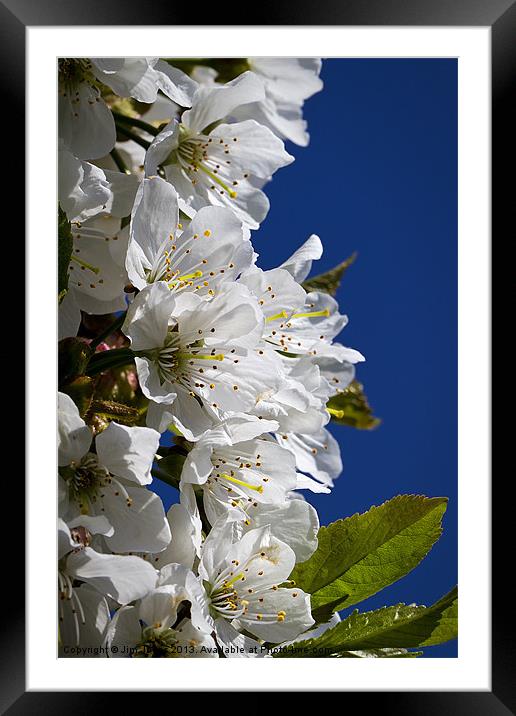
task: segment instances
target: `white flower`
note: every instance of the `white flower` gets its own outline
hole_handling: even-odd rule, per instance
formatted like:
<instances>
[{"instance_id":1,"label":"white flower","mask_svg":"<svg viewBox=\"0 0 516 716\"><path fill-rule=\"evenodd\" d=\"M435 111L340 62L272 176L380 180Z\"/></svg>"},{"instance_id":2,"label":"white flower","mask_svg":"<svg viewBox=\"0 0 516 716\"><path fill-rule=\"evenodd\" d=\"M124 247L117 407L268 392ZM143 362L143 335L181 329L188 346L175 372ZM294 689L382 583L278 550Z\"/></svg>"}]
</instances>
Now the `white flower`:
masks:
<instances>
[{"instance_id":1,"label":"white flower","mask_svg":"<svg viewBox=\"0 0 516 716\"><path fill-rule=\"evenodd\" d=\"M159 94L156 99L147 110L143 109L141 113L137 118L157 126L168 124L173 119L177 119L180 114L180 107L166 96ZM130 170L132 174L141 179L146 175L144 168L146 149L135 141L124 137L122 141L117 141L115 148L126 167ZM110 170L118 170L117 164L110 154L96 161L97 165ZM142 130L134 130L146 140L152 141L153 136ZM183 201L180 208L185 211L186 207Z\"/></svg>"},{"instance_id":2,"label":"white flower","mask_svg":"<svg viewBox=\"0 0 516 716\"><path fill-rule=\"evenodd\" d=\"M312 356L323 355L333 355L341 360L345 360L349 363L355 363L365 360L359 352L333 343L333 339L338 335L347 323L347 317L339 314L337 302L328 294L317 292L307 293L304 305L295 311L285 311L270 318L264 338L268 343L276 346L280 350L297 355L308 354Z\"/></svg>"},{"instance_id":3,"label":"white flower","mask_svg":"<svg viewBox=\"0 0 516 716\"><path fill-rule=\"evenodd\" d=\"M116 171L100 168L90 163L78 159L66 149L61 147L59 151L58 194L60 205L67 215L68 220L74 222L82 222L101 213L105 213L118 218L122 218L130 214L138 185L137 177Z\"/></svg>"},{"instance_id":4,"label":"white flower","mask_svg":"<svg viewBox=\"0 0 516 716\"><path fill-rule=\"evenodd\" d=\"M339 360L354 364L366 360L358 351L333 343L334 339L348 323L348 318L339 313L337 301L328 294L319 292L309 292L306 297L306 302L302 310L290 316L284 321L280 321L279 326L281 331L287 334L287 343L292 336L293 350L299 353L308 353L313 356L332 356Z\"/></svg>"},{"instance_id":5,"label":"white flower","mask_svg":"<svg viewBox=\"0 0 516 716\"><path fill-rule=\"evenodd\" d=\"M115 148L125 166L137 179L141 180L145 176L144 165L146 151L145 148L133 140L124 138L124 141L116 141ZM103 158L95 160L96 165L112 171L119 171L118 167L110 153Z\"/></svg>"},{"instance_id":6,"label":"white flower","mask_svg":"<svg viewBox=\"0 0 516 716\"><path fill-rule=\"evenodd\" d=\"M110 620L109 606L105 597L98 591L90 587L86 582L70 591L65 592L66 596L61 596L59 604L59 657L76 657L89 658L101 656L101 649L105 632ZM80 651L69 648L80 646Z\"/></svg>"},{"instance_id":7,"label":"white flower","mask_svg":"<svg viewBox=\"0 0 516 716\"><path fill-rule=\"evenodd\" d=\"M277 322L279 318L283 318L288 313L292 313L300 306L305 305L306 293L300 284L291 276L289 272L281 268L264 271L257 266L253 266L240 277L239 282L247 286L251 293L257 298L265 317L264 337L266 340L270 333L270 325Z\"/></svg>"},{"instance_id":8,"label":"white flower","mask_svg":"<svg viewBox=\"0 0 516 716\"><path fill-rule=\"evenodd\" d=\"M221 411L245 412L254 404L259 387L268 381L274 386L280 378L274 373L268 374L266 361L243 345L256 343L262 330L263 317L257 303L245 287L234 284L226 285L211 301L205 301L194 293L174 294L163 281L143 288L129 307L123 331L130 338L142 390L149 399L162 405L158 414L149 413L149 417L160 424L163 411L170 410L173 422L188 439L193 439L210 427Z\"/></svg>"},{"instance_id":9,"label":"white flower","mask_svg":"<svg viewBox=\"0 0 516 716\"><path fill-rule=\"evenodd\" d=\"M298 283L302 283L309 275L312 265L313 260L317 260L322 257L323 249L322 244L320 239L317 235L313 234L285 261L278 267L287 270Z\"/></svg>"},{"instance_id":10,"label":"white flower","mask_svg":"<svg viewBox=\"0 0 516 716\"><path fill-rule=\"evenodd\" d=\"M182 485L180 492L180 502L172 505L167 514L167 520L170 526L171 538L169 545L164 550L152 556L152 564L158 569L170 564L179 564L191 570L195 560L200 554L202 538L202 526L194 492L191 485Z\"/></svg>"},{"instance_id":11,"label":"white flower","mask_svg":"<svg viewBox=\"0 0 516 716\"><path fill-rule=\"evenodd\" d=\"M341 355L339 352L343 347L338 344L333 344L332 348L336 348L336 355L317 355L312 358L313 363L318 366L321 375L328 383L329 397L346 389L353 380L355 376L354 353L351 349L344 349ZM351 357L352 359L348 361L343 355L347 357L347 351L352 351Z\"/></svg>"},{"instance_id":12,"label":"white flower","mask_svg":"<svg viewBox=\"0 0 516 716\"><path fill-rule=\"evenodd\" d=\"M267 416L274 412L280 425L280 429L275 436L279 444L291 451L295 457L297 470L312 476L315 480L304 474L298 474L298 489L309 489L314 492L329 492L333 482L342 472L342 462L338 443L324 426L329 422L331 415L339 412L325 407L330 397L346 388L356 375L354 365L345 361L341 362L333 357L306 356L300 359L284 359L284 368L290 380L295 380L297 385L302 384L311 394L313 402L305 411L300 411L297 406L286 406L281 390L269 398L269 403L258 403L255 412Z\"/></svg>"},{"instance_id":13,"label":"white flower","mask_svg":"<svg viewBox=\"0 0 516 716\"><path fill-rule=\"evenodd\" d=\"M196 84L180 71L155 58L103 59L94 60L82 58L78 59L62 59L59 63L59 135L66 147L79 159L95 159L105 156L113 149L116 139L116 130L113 115L101 97L99 81L107 85L123 97L131 96L140 101L153 102L159 89L184 106L189 106Z\"/></svg>"},{"instance_id":14,"label":"white flower","mask_svg":"<svg viewBox=\"0 0 516 716\"><path fill-rule=\"evenodd\" d=\"M156 58L100 58L92 59L92 70L98 80L107 85L120 97L132 97L141 102L150 104L155 102L158 96L159 89L171 100L182 107L190 107L194 93L197 88L197 83L180 70L155 57Z\"/></svg>"},{"instance_id":15,"label":"white flower","mask_svg":"<svg viewBox=\"0 0 516 716\"><path fill-rule=\"evenodd\" d=\"M106 644L111 656L120 657L127 656L128 649L133 657L160 658L188 657L193 658L218 658L217 646L210 633L212 629L201 619L195 619L196 598L203 592L194 574L178 565L170 565L167 569L162 570L156 587L143 598L138 606L123 607L117 611L106 631ZM185 615L193 610L192 620ZM118 651L113 652L112 646L118 647ZM188 601L191 605L190 610L186 608ZM191 595L193 586L195 596Z\"/></svg>"},{"instance_id":16,"label":"white flower","mask_svg":"<svg viewBox=\"0 0 516 716\"><path fill-rule=\"evenodd\" d=\"M325 409L325 396L327 391L321 390L328 383L321 379L319 368L306 358L296 359L292 358L284 359L270 349L265 355L276 356L279 365L276 369L283 378L277 390L265 390L258 394L255 405L251 410L252 414L264 418L277 421L280 432L291 431L304 431L309 432L316 431L329 420L329 416Z\"/></svg>"},{"instance_id":17,"label":"white flower","mask_svg":"<svg viewBox=\"0 0 516 716\"><path fill-rule=\"evenodd\" d=\"M270 357L271 351L278 359L280 354L282 364L278 369L283 377L278 391L266 391L259 394L252 412L262 417L278 420L282 432L312 433L320 430L330 419L325 407L328 400L339 387L344 388L354 376L352 363L364 359L359 352L333 343L333 339L347 322L347 317L339 315L336 301L330 295L319 293L307 294L286 268L263 271L254 265L240 277L239 283L244 284L257 299L265 318L261 347ZM312 241L286 263L298 275L309 270L312 257L317 250L319 241L315 236Z\"/></svg>"},{"instance_id":18,"label":"white flower","mask_svg":"<svg viewBox=\"0 0 516 716\"><path fill-rule=\"evenodd\" d=\"M161 178L153 177L142 182L138 191L132 212L129 245L126 264L129 278L135 287L142 289L149 283L164 281L172 292L194 291L201 295L213 296L221 283L235 280L240 273L251 265L253 253L248 237L248 232L230 210L222 207L203 207L185 229L179 224L178 199L175 189Z\"/></svg>"},{"instance_id":19,"label":"white flower","mask_svg":"<svg viewBox=\"0 0 516 716\"><path fill-rule=\"evenodd\" d=\"M318 547L317 533L319 528L319 521L317 513L314 507L302 499L288 499L279 504L249 503L246 509L247 517L246 522L240 523L239 527L244 533L252 529L269 525L272 536L288 544L294 552L296 557L296 562L302 562L308 559Z\"/></svg>"},{"instance_id":20,"label":"white flower","mask_svg":"<svg viewBox=\"0 0 516 716\"><path fill-rule=\"evenodd\" d=\"M128 427L112 423L94 439L96 452L92 452L80 425L84 424L73 401L63 394L59 394L60 434L66 434L66 430L72 426L71 436L60 440L59 460L60 466L60 514L68 521L83 516L103 516L115 530L105 536L106 545L114 552L158 552L166 547L170 541L170 530L160 498L145 488L152 480L150 470L159 442L159 433L149 428L139 427Z\"/></svg>"},{"instance_id":21,"label":"white flower","mask_svg":"<svg viewBox=\"0 0 516 716\"><path fill-rule=\"evenodd\" d=\"M291 393L295 391L299 394L301 385L308 397L303 408L293 400L288 401L284 390L280 390L272 399L276 405L283 409L277 417L280 427L280 432L302 432L310 433L318 431L329 421L329 415L326 409L326 403L333 392L326 378L322 375L319 367L310 356L303 356L299 358L282 358L283 369L287 377L288 384L293 386ZM259 404L256 409L261 409Z\"/></svg>"},{"instance_id":22,"label":"white flower","mask_svg":"<svg viewBox=\"0 0 516 716\"><path fill-rule=\"evenodd\" d=\"M142 113L136 117L146 122L158 126L167 124L180 116L181 112L180 106L162 94L158 94L156 100L146 108L137 107ZM121 141L117 141L115 148L126 167L141 180L145 176L144 166L146 149L135 141L124 137ZM110 154L94 162L99 166L112 170L118 170L117 164ZM153 136L140 129L134 129L137 133L147 140L152 141ZM183 202L180 209L186 209Z\"/></svg>"},{"instance_id":23,"label":"white flower","mask_svg":"<svg viewBox=\"0 0 516 716\"><path fill-rule=\"evenodd\" d=\"M58 341L68 337L73 337L77 336L81 320L81 312L74 297L73 292L68 291L59 305L58 310Z\"/></svg>"},{"instance_id":24,"label":"white flower","mask_svg":"<svg viewBox=\"0 0 516 716\"><path fill-rule=\"evenodd\" d=\"M95 159L108 154L115 145L116 137L115 121L112 114L102 98L93 74L93 65L89 59L65 59L59 61L59 100L58 109L59 137L65 146L79 159Z\"/></svg>"},{"instance_id":25,"label":"white flower","mask_svg":"<svg viewBox=\"0 0 516 716\"><path fill-rule=\"evenodd\" d=\"M68 272L68 291L59 307L59 339L76 335L81 319L81 310L91 314L103 314L126 309L126 295L123 290L128 281L125 266L129 232L128 227L121 229L121 221L107 214L101 214L81 224L72 224L71 229L73 243Z\"/></svg>"},{"instance_id":26,"label":"white flower","mask_svg":"<svg viewBox=\"0 0 516 716\"><path fill-rule=\"evenodd\" d=\"M212 85L216 84L216 80L218 73L214 68L204 65L196 65L191 72L191 76L194 80L200 84L205 85Z\"/></svg>"},{"instance_id":27,"label":"white flower","mask_svg":"<svg viewBox=\"0 0 516 716\"><path fill-rule=\"evenodd\" d=\"M336 345L329 346L335 336L344 328L348 321L347 317L338 314L338 304L330 295L318 292L306 293L304 310L297 315L280 317L288 320L293 325L287 326L287 321L282 321L287 343L292 342L299 353L308 353L314 356L323 356L336 358L333 367L337 371L336 362L347 362L347 371L350 365L365 360L357 351ZM308 240L279 267L289 272L294 279L300 283L304 281L310 272L313 260L319 259L322 255L323 249L319 236L311 235ZM300 336L296 347L294 335ZM274 325L276 332L274 336L278 336L277 325Z\"/></svg>"},{"instance_id":28,"label":"white flower","mask_svg":"<svg viewBox=\"0 0 516 716\"><path fill-rule=\"evenodd\" d=\"M106 215L102 215L80 224L73 224L71 228L73 244L69 267L69 288L75 291L77 302L81 309L89 313L103 314L125 309L126 305L123 289L127 281L127 274L124 266L128 241L128 231L120 228L120 220Z\"/></svg>"},{"instance_id":29,"label":"white flower","mask_svg":"<svg viewBox=\"0 0 516 716\"><path fill-rule=\"evenodd\" d=\"M247 520L246 508L250 504L256 506L260 503L275 504L285 502L286 494L297 485L294 459L291 454L280 447L265 434L278 428L277 423L243 415L229 417L201 436L187 456L181 476L182 483L202 485L204 506L208 520L213 524L218 517L226 515L228 511L235 511L241 520Z\"/></svg>"},{"instance_id":30,"label":"white flower","mask_svg":"<svg viewBox=\"0 0 516 716\"><path fill-rule=\"evenodd\" d=\"M263 340L275 349L296 356L303 354L333 356L339 360L354 363L364 360L363 356L357 351L332 343L334 338L348 322L347 317L339 314L337 302L329 294L317 292L307 293L285 268L280 268L264 271L254 265L240 277L239 282L247 286L253 295L257 298L265 317Z\"/></svg>"},{"instance_id":31,"label":"white flower","mask_svg":"<svg viewBox=\"0 0 516 716\"><path fill-rule=\"evenodd\" d=\"M319 58L247 58L249 68L262 80L265 90L265 96L261 101L240 107L235 110L235 117L240 120L252 118L271 129L280 138L288 139L300 146L307 146L309 141L306 122L303 118L302 108L304 101L323 88L323 84L319 77L322 62Z\"/></svg>"},{"instance_id":32,"label":"white flower","mask_svg":"<svg viewBox=\"0 0 516 716\"><path fill-rule=\"evenodd\" d=\"M112 658L126 658L130 655L134 658L218 658L217 646L211 635L194 626L188 618L171 628L170 604L174 599L174 587L160 587L147 596L139 608L132 606L121 607L115 614L107 629L107 655ZM145 622L144 617L151 609L155 621L142 628L141 621Z\"/></svg>"},{"instance_id":33,"label":"white flower","mask_svg":"<svg viewBox=\"0 0 516 716\"><path fill-rule=\"evenodd\" d=\"M94 517L83 515L67 524L62 519L58 519L58 559L59 623L60 644L62 649L67 646L100 646L109 618L109 611L106 596L122 605L146 595L157 584L157 571L139 557L102 554L89 546L96 534L110 535L114 530L103 516ZM74 584L75 580L85 583L78 587Z\"/></svg>"},{"instance_id":34,"label":"white flower","mask_svg":"<svg viewBox=\"0 0 516 716\"><path fill-rule=\"evenodd\" d=\"M269 204L266 196L256 185L269 179L277 169L292 162L293 158L285 150L282 142L267 128L252 120L230 124L224 123L225 118L238 106L262 98L264 90L261 81L251 73L244 73L224 86L200 87L195 93L191 109L183 113L180 123L171 123L160 132L147 151L145 166L147 176L157 174L160 166L164 168L167 179L176 189L181 199L196 209L212 204L229 207L249 228L257 228L268 212Z\"/></svg>"},{"instance_id":35,"label":"white flower","mask_svg":"<svg viewBox=\"0 0 516 716\"><path fill-rule=\"evenodd\" d=\"M286 433L276 436L279 443L294 455L297 469L312 476L316 479L312 479L307 475L298 474L298 482L297 489L308 489L314 492L330 492L330 488L334 485L334 480L342 473L342 462L338 443L327 429L323 428L317 432L307 434L297 433Z\"/></svg>"},{"instance_id":36,"label":"white flower","mask_svg":"<svg viewBox=\"0 0 516 716\"><path fill-rule=\"evenodd\" d=\"M92 431L81 418L77 407L71 398L66 393L58 393L58 466L63 466L68 465L73 461L78 461L89 450L93 436Z\"/></svg>"},{"instance_id":37,"label":"white flower","mask_svg":"<svg viewBox=\"0 0 516 716\"><path fill-rule=\"evenodd\" d=\"M235 525L230 521L218 520L204 543L202 557L199 567L199 575L203 582L209 599L209 611L218 634L219 620L226 620L237 630L244 630L259 639L275 643L294 638L314 624L310 610L310 596L297 588L278 587L287 580L295 564L296 558L294 552L288 545L272 536L269 526L251 530L237 542L233 541Z\"/></svg>"}]
</instances>

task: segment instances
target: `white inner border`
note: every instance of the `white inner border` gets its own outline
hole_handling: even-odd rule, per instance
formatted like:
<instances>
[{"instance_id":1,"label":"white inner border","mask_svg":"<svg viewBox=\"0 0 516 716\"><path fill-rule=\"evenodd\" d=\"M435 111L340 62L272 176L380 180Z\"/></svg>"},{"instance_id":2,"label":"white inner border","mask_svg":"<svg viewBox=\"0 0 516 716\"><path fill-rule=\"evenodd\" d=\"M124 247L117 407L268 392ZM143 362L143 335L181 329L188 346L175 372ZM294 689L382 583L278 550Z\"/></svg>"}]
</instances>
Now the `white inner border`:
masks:
<instances>
[{"instance_id":1,"label":"white inner border","mask_svg":"<svg viewBox=\"0 0 516 716\"><path fill-rule=\"evenodd\" d=\"M27 62L28 316L28 355L27 614L27 690L34 690L360 690L490 690L490 395L489 384L490 362L490 28L238 27L194 27L95 27L27 28ZM176 659L171 665L165 660L55 659L57 627L55 580L55 423L51 407L56 404L56 382L49 379L54 374L56 255L56 57L61 56L167 56L192 57L192 37L206 56L434 57L459 57L459 549L460 629L458 659L356 660L319 659L251 660Z\"/></svg>"}]
</instances>

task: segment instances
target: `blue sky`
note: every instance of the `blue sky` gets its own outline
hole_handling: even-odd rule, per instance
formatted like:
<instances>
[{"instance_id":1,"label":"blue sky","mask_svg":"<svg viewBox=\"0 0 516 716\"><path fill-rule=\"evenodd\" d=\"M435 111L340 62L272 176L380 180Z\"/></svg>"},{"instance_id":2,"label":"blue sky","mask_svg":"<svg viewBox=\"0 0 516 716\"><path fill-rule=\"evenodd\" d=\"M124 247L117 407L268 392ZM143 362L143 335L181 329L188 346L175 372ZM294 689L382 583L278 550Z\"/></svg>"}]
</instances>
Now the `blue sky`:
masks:
<instances>
[{"instance_id":1,"label":"blue sky","mask_svg":"<svg viewBox=\"0 0 516 716\"><path fill-rule=\"evenodd\" d=\"M359 257L346 275L337 297L350 320L339 340L363 352L368 362L359 365L357 378L364 383L369 400L383 423L372 433L338 426L331 429L340 444L345 468L331 495L307 496L316 507L322 524L359 512L403 492L450 497L442 537L422 564L404 579L359 605L361 611L399 602L432 604L457 582L457 101L457 65L454 59L331 59L323 62L324 90L307 101L304 109L312 139L308 148L287 146L297 161L277 173L266 189L271 202L270 214L253 237L261 268L271 268L282 262L313 232L321 237L326 253L314 266L314 273L325 271L356 251ZM428 657L457 656L456 642L425 650ZM168 505L172 498L169 488L154 484Z\"/></svg>"}]
</instances>

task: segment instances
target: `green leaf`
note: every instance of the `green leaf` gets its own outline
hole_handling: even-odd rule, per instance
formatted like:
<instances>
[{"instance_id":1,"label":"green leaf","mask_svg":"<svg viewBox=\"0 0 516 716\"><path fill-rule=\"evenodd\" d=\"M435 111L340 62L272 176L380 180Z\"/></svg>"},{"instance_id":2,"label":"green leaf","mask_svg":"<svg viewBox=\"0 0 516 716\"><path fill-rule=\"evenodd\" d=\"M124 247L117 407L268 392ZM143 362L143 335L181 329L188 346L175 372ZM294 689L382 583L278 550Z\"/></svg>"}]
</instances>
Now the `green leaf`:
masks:
<instances>
[{"instance_id":1,"label":"green leaf","mask_svg":"<svg viewBox=\"0 0 516 716\"><path fill-rule=\"evenodd\" d=\"M59 205L58 210L58 303L62 301L68 290L68 281L69 265L73 247L73 241L71 231L71 226L67 219L65 212L64 212Z\"/></svg>"},{"instance_id":2,"label":"green leaf","mask_svg":"<svg viewBox=\"0 0 516 716\"><path fill-rule=\"evenodd\" d=\"M307 279L302 285L306 292L317 291L329 294L335 296L340 284L342 278L347 269L353 264L358 254L355 252L347 259L325 273Z\"/></svg>"},{"instance_id":3,"label":"green leaf","mask_svg":"<svg viewBox=\"0 0 516 716\"><path fill-rule=\"evenodd\" d=\"M374 656L376 650L386 650L386 655L394 656L392 649L398 651L402 649L435 645L457 638L458 630L458 603L457 588L454 588L431 607L400 604L365 613L354 612L346 619L316 638L300 642L304 649L296 656L307 657L317 657L365 650Z\"/></svg>"},{"instance_id":4,"label":"green leaf","mask_svg":"<svg viewBox=\"0 0 516 716\"><path fill-rule=\"evenodd\" d=\"M355 515L320 528L318 535L318 549L307 561L296 566L291 577L303 590L312 594L312 615L320 623L326 621L334 612L358 603L396 581L412 570L427 554L442 532L441 521L447 505L447 498L431 498L415 495L400 495L379 506L374 506L367 512Z\"/></svg>"},{"instance_id":5,"label":"green leaf","mask_svg":"<svg viewBox=\"0 0 516 716\"><path fill-rule=\"evenodd\" d=\"M327 408L332 417L332 422L337 424L350 426L359 429L370 430L376 427L380 424L381 420L374 416L372 410L364 393L362 384L355 380L343 391L331 397L327 404Z\"/></svg>"},{"instance_id":6,"label":"green leaf","mask_svg":"<svg viewBox=\"0 0 516 716\"><path fill-rule=\"evenodd\" d=\"M317 643L319 639L309 639L290 644L286 647L279 646L281 650L272 648L272 656L275 658L294 657L303 658L331 657L336 658L416 658L422 655L422 651L408 651L407 649L395 648L377 649L357 650L353 651L344 649L338 651L335 647L323 645L321 648Z\"/></svg>"},{"instance_id":7,"label":"green leaf","mask_svg":"<svg viewBox=\"0 0 516 716\"><path fill-rule=\"evenodd\" d=\"M334 657L341 658L416 658L422 655L423 652L409 651L405 649L391 648L393 649L374 649L351 651L344 651L336 653Z\"/></svg>"}]
</instances>

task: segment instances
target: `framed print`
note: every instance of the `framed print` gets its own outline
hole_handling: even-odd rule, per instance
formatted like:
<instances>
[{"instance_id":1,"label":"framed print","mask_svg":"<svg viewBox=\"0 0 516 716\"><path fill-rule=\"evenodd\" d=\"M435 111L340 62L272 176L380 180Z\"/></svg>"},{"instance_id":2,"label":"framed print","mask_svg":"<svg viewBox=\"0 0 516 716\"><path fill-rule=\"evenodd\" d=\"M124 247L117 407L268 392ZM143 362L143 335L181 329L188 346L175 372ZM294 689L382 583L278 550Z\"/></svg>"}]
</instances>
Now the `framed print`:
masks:
<instances>
[{"instance_id":1,"label":"framed print","mask_svg":"<svg viewBox=\"0 0 516 716\"><path fill-rule=\"evenodd\" d=\"M386 701L394 711L512 713L514 654L504 620L500 567L491 561L508 518L509 502L490 489L490 297L491 227L499 234L510 207L509 186L500 178L509 155L516 18L514 3L501 0L480 8L473 2L427 4L329 3L288 11L257 8L250 24L189 24L189 12L114 3L91 6L2 2L7 137L26 119L28 408L26 506L26 614L16 598L3 637L11 661L2 681L3 713L96 709L106 691L347 691ZM9 180L21 167L21 142L12 141ZM173 664L133 658L175 658Z\"/></svg>"}]
</instances>

